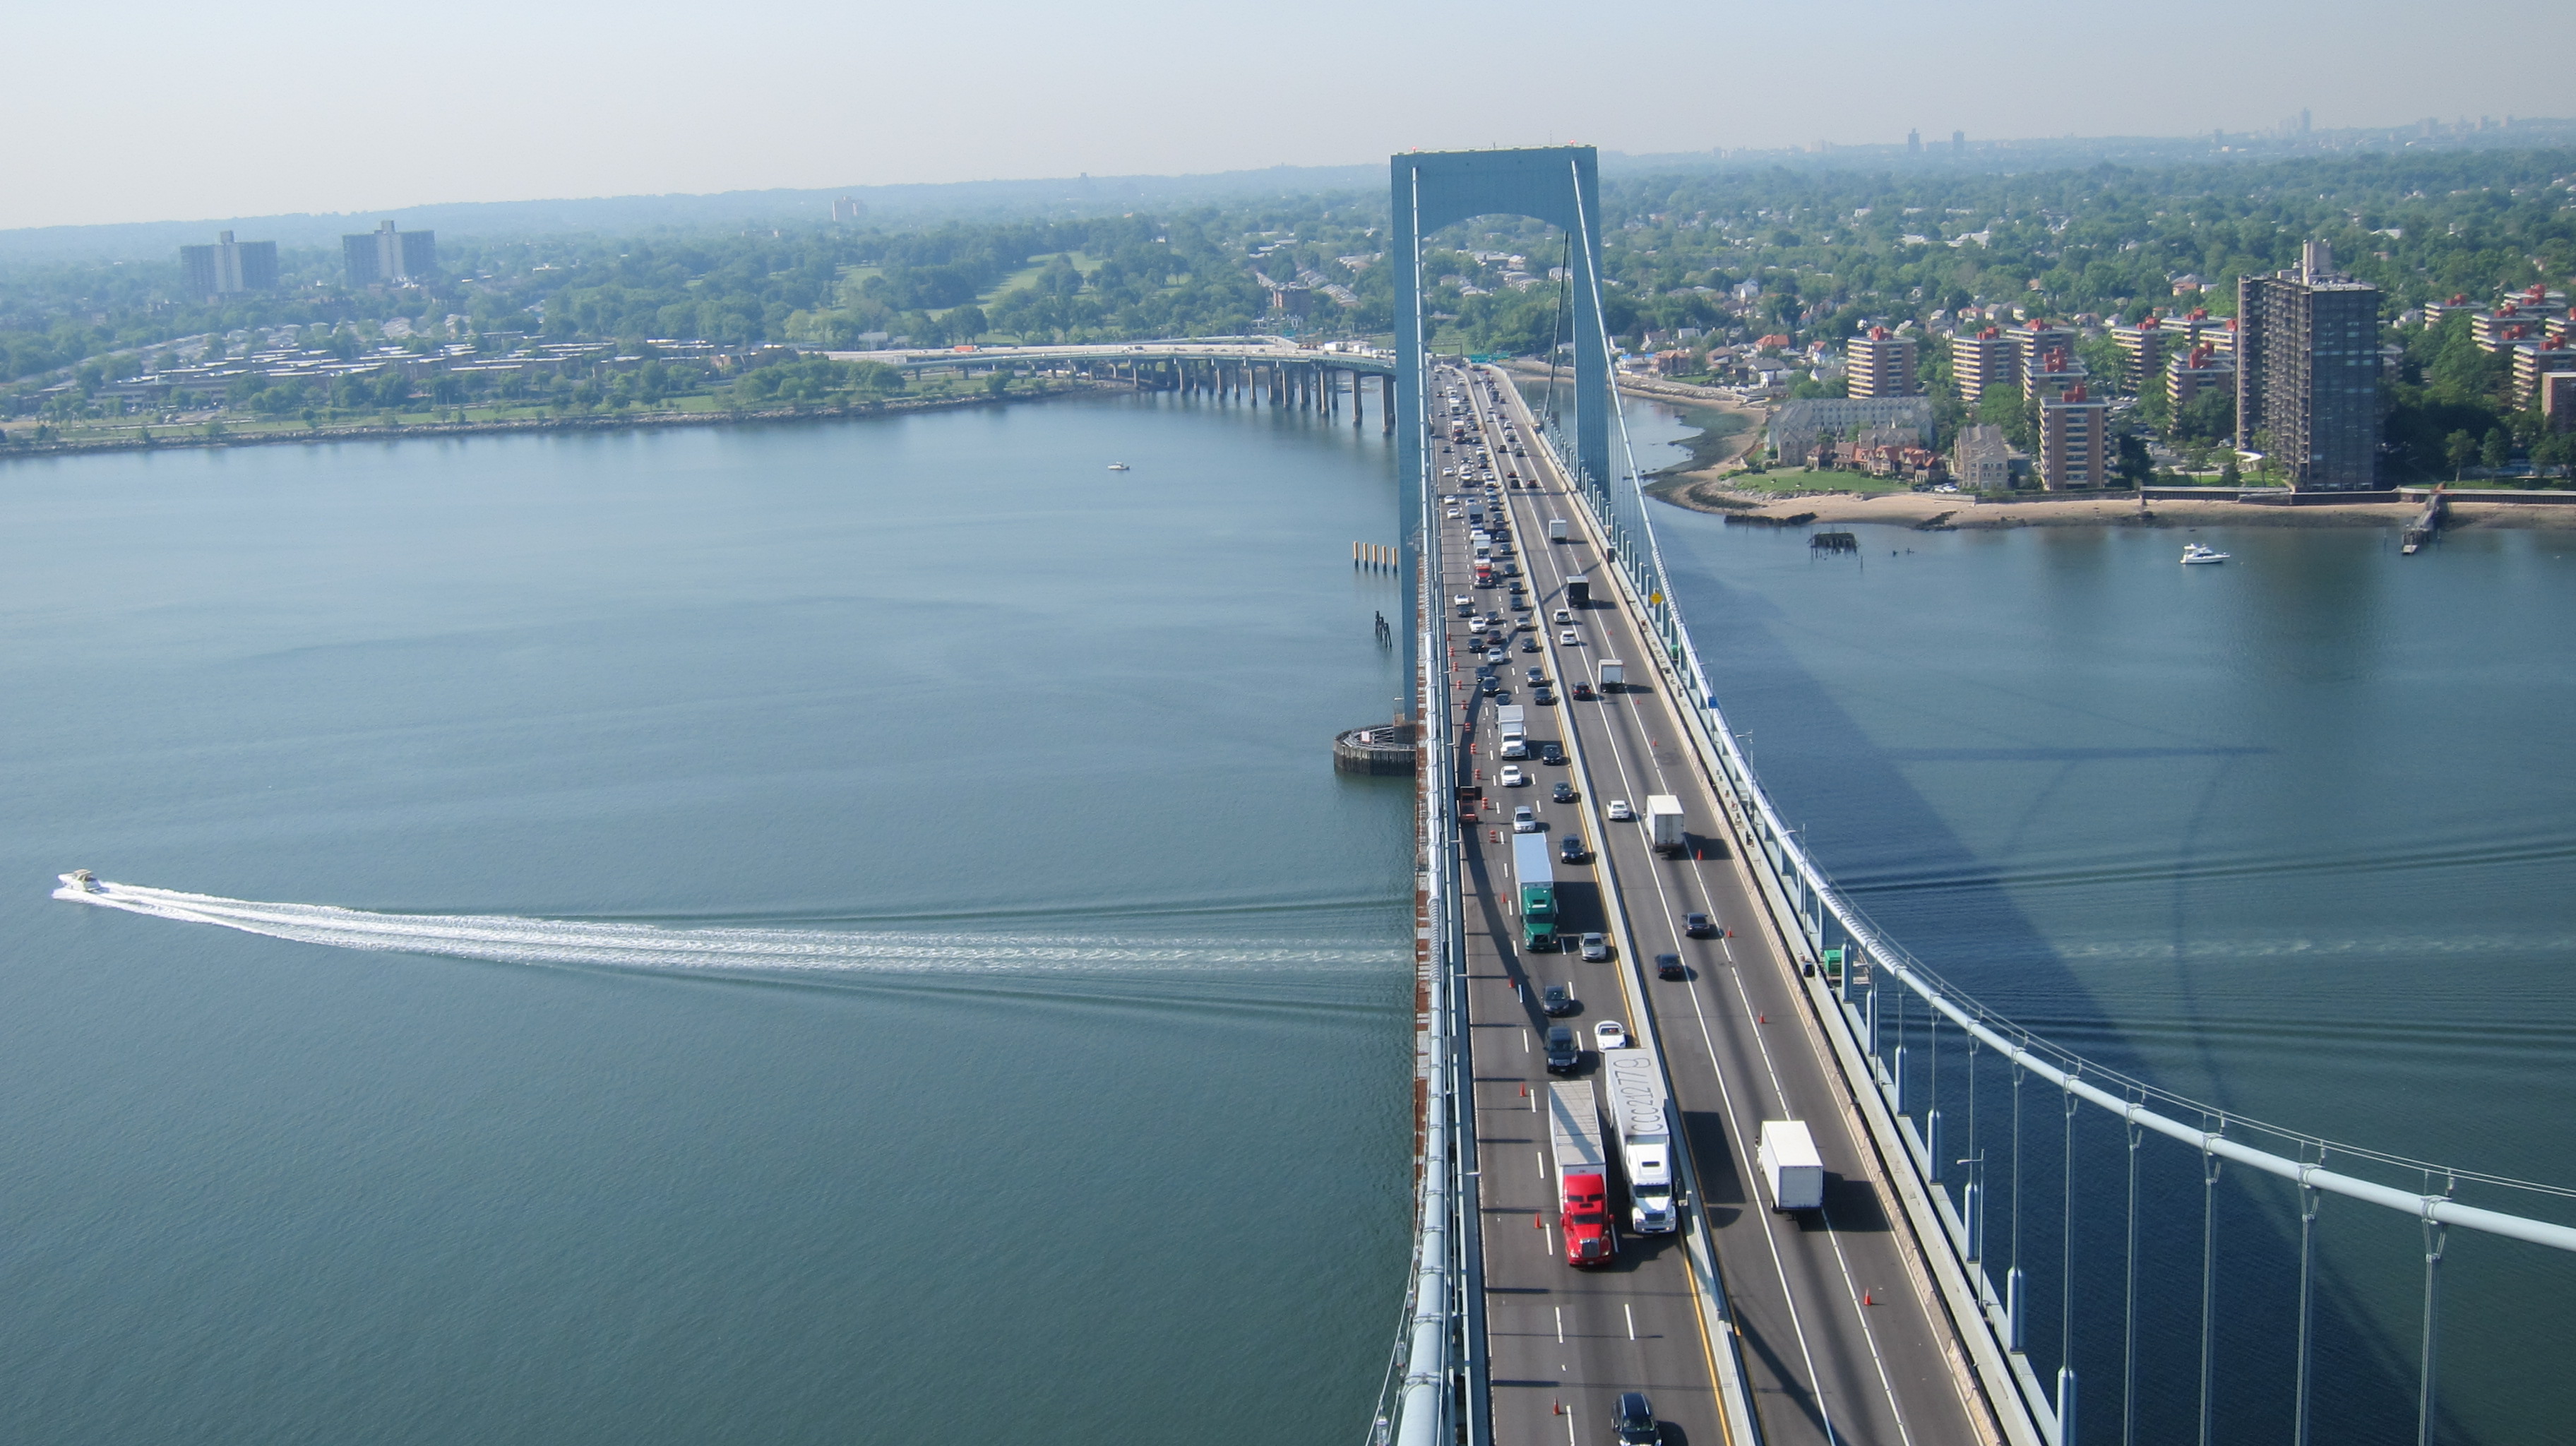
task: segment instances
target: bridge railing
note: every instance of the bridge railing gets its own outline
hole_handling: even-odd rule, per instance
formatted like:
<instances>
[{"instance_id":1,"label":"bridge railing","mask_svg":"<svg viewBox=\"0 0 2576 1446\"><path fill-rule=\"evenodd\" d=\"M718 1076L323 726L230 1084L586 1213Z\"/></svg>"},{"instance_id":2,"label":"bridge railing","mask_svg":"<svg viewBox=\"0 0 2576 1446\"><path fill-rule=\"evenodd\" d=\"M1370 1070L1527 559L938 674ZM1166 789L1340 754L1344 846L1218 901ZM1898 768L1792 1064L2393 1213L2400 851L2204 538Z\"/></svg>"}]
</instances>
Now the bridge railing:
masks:
<instances>
[{"instance_id":1,"label":"bridge railing","mask_svg":"<svg viewBox=\"0 0 2576 1446\"><path fill-rule=\"evenodd\" d=\"M1855 1051L1903 1138L1902 1155L1939 1206L1945 1242L1972 1279L1984 1324L2007 1355L2035 1417L2061 1446L2076 1440L2078 1381L2073 1361L2072 1255L2061 1282L2059 1365L2053 1398L2039 1390L2026 1356L2032 1303L2018 1251L2000 1292L1986 1272L1984 1163L1944 1157L1939 1105L1909 1088L1925 1060L1918 1054L1909 1070L1907 1043L1884 1049L1885 1018L1900 1000L1918 1001L1934 1032L1924 1047L1938 1060L1940 1021L1949 1021L1971 1052L1991 1048L2017 1072L2024 1072L2062 1090L2069 1126L2078 1107L2093 1106L2121 1119L2133 1152L2128 1245L2134 1259L2136 1242L2134 1153L2145 1135L2163 1136L2195 1150L2213 1187L2222 1161L2291 1182L2301 1203L2295 1426L2304 1443L2313 1395L2310 1367L2316 1205L2319 1195L2344 1196L2414 1218L2424 1227L2425 1283L2417 1388L2417 1439L2429 1446L2436 1428L2442 1233L2453 1226L2576 1253L2576 1227L2457 1201L2455 1187L2470 1182L2566 1200L2576 1191L2420 1161L2270 1125L2181 1095L2052 1043L1969 996L1914 956L1840 889L1785 822L1730 726L1677 602L1646 505L1623 415L1618 422L1625 473L1613 483L1589 474L1555 426L1543 434L1612 548L1617 581L1653 629L1662 655L1653 661L1680 702L1698 749L1731 806L1802 968L1829 1005L1819 1011ZM2205 1425L2210 1412L2210 1330L2204 1313L2202 1411ZM2124 1419L2133 1410L2135 1345L2131 1338L2120 1404ZM2423 1188L2401 1188L2373 1175L2413 1175ZM1945 1183L1962 1166L1972 1167L1955 1198ZM2070 1146L2067 1221L2075 1213ZM2329 1157L2369 1170L2329 1169ZM2134 1338L2134 1273L2129 1321Z\"/></svg>"}]
</instances>

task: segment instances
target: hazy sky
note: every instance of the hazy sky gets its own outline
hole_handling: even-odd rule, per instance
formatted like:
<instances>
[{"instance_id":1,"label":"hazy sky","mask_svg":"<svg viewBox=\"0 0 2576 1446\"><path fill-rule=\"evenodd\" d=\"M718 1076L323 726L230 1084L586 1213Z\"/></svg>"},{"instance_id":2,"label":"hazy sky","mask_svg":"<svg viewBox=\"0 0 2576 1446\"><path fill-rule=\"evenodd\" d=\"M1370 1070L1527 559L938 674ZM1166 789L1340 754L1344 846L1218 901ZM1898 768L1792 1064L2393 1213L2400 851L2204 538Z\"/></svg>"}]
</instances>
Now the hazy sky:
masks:
<instances>
[{"instance_id":1,"label":"hazy sky","mask_svg":"<svg viewBox=\"0 0 2576 1446\"><path fill-rule=\"evenodd\" d=\"M0 227L317 211L390 212L406 204L855 184L1197 171L1377 161L1393 150L1578 141L1635 153L1904 137L2144 134L2263 128L2306 105L2320 127L2393 124L2428 116L2576 113L2544 88L2576 36L2576 5L2550 0L2104 4L2073 0L1846 0L1840 4L1409 5L1330 0L1247 6L1159 0L1088 6L993 0L898 5L792 0L385 4L129 0L118 5L29 5L9 28L8 82L0 88Z\"/></svg>"}]
</instances>

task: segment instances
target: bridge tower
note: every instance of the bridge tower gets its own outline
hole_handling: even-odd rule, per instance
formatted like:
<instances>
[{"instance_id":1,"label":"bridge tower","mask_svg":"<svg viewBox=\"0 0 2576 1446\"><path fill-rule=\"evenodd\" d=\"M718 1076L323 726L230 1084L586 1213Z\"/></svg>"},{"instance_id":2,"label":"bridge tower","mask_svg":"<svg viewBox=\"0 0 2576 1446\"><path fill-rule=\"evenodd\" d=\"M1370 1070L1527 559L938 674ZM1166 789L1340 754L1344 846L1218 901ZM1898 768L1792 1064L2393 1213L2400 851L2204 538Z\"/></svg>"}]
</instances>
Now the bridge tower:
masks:
<instances>
[{"instance_id":1,"label":"bridge tower","mask_svg":"<svg viewBox=\"0 0 2576 1446\"><path fill-rule=\"evenodd\" d=\"M1574 457L1592 488L1606 486L1611 476L1608 445L1612 398L1607 342L1599 317L1599 214L1596 148L1583 146L1397 154L1390 159L1397 356L1394 425L1398 440L1402 583L1406 605L1405 677L1421 679L1422 545L1438 535L1432 514L1425 395L1428 370L1428 328L1421 304L1421 241L1425 235L1476 215L1524 215L1556 226L1568 234L1574 376Z\"/></svg>"}]
</instances>

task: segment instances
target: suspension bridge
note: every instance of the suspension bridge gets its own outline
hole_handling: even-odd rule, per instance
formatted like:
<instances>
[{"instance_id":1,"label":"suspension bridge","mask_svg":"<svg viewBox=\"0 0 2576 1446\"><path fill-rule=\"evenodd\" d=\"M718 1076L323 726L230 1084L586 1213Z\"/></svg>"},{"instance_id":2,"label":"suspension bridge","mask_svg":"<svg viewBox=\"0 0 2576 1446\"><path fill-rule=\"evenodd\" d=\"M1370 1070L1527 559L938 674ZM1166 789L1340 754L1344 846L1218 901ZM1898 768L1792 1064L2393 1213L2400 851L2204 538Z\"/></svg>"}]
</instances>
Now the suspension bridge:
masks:
<instances>
[{"instance_id":1,"label":"suspension bridge","mask_svg":"<svg viewBox=\"0 0 2576 1446\"><path fill-rule=\"evenodd\" d=\"M2570 1191L2331 1142L2196 1102L2041 1037L1957 989L1869 918L1798 841L1753 771L1676 603L1611 386L1594 151L1553 148L1395 155L1390 164L1398 344L1392 367L1406 613L1400 629L1421 735L1417 896L1419 1149L1415 1264L1373 1441L1421 1445L1605 1440L1622 1396L1649 1393L1667 1442L2008 1442L2020 1446L2259 1438L2308 1445L2317 1426L2334 1282L2319 1268L2318 1231L2337 1221L2421 1270L2414 1340L2336 1338L2344 1439L2441 1440L2444 1257L2455 1232L2475 1232L2552 1262L2576 1250ZM1553 1234L1548 1133L1537 1112L1550 1080L1530 1042L1555 1022L1540 1000L1554 982L1586 1013L1621 1017L1673 1103L1682 1225L1672 1236L1625 1236L1613 1266L1570 1269ZM1564 233L1558 333L1572 365L1533 406L1500 372L1432 354L1419 270L1426 236L1489 213L1534 217ZM1538 827L1588 868L1559 875L1560 928L1601 935L1606 962L1524 948L1501 798L1499 717L1471 669L1525 630L1533 641L1503 655L1558 693L1527 733L1561 745L1569 802L1532 808ZM1823 1207L1795 1218L1770 1209L1751 1146L1763 1119L1806 1120L1828 1171ZM1678 853L1609 818L1606 799L1677 798L1688 832ZM1471 586L1473 526L1518 544L1510 588ZM1684 913L1715 915L1714 938L1681 927Z\"/></svg>"}]
</instances>

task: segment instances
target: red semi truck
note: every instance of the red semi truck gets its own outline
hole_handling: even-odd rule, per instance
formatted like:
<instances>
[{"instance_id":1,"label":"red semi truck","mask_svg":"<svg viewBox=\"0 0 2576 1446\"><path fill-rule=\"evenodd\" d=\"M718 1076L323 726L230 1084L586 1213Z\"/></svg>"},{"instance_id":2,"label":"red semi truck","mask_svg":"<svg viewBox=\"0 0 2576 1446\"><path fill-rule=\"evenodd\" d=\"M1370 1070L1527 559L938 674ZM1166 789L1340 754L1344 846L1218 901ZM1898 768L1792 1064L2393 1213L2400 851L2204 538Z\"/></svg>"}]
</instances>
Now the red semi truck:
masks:
<instances>
[{"instance_id":1,"label":"red semi truck","mask_svg":"<svg viewBox=\"0 0 2576 1446\"><path fill-rule=\"evenodd\" d=\"M1608 1205L1608 1171L1595 1089L1589 1081L1550 1083L1549 1094L1551 1136L1560 1207L1559 1225L1567 1263L1574 1267L1608 1263L1615 1253L1615 1231Z\"/></svg>"}]
</instances>

